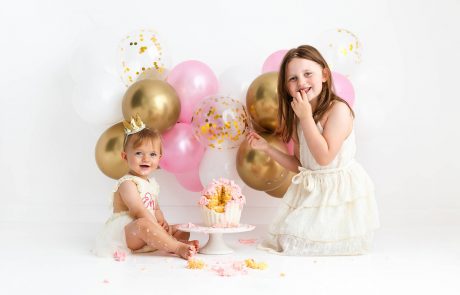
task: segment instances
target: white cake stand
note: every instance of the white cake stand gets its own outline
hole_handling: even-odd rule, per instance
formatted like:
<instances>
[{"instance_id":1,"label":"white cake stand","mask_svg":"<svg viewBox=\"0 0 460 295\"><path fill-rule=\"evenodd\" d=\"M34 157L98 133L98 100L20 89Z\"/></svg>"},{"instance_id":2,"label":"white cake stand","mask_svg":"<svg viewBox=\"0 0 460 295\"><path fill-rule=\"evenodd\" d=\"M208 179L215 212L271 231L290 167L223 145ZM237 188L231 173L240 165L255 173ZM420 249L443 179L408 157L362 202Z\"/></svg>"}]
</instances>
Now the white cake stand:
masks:
<instances>
[{"instance_id":1,"label":"white cake stand","mask_svg":"<svg viewBox=\"0 0 460 295\"><path fill-rule=\"evenodd\" d=\"M251 231L255 229L254 225L241 224L237 227L222 228L218 227L207 227L202 225L184 224L178 225L178 229L185 232L189 232L204 233L209 235L209 238L205 246L199 248L199 253L206 254L216 255L223 254L229 254L235 252L231 248L226 245L223 238L223 234L232 233L237 233Z\"/></svg>"}]
</instances>

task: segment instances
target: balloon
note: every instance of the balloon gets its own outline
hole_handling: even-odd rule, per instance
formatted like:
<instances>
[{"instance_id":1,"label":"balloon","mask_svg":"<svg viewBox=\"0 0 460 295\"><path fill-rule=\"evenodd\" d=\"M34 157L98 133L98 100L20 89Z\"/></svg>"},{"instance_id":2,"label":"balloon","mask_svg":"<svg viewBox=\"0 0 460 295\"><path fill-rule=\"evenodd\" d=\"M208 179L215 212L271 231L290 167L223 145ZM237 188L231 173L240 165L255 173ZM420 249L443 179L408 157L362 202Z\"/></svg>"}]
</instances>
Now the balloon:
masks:
<instances>
[{"instance_id":1,"label":"balloon","mask_svg":"<svg viewBox=\"0 0 460 295\"><path fill-rule=\"evenodd\" d=\"M118 41L118 36L111 29L96 27L84 33L76 49L72 54L69 65L69 72L74 84L74 88L71 97L73 107L82 120L93 125L106 127L121 121L123 117L121 113L120 106L125 88L119 76L117 65L117 57L118 53L116 49Z\"/></svg>"},{"instance_id":2,"label":"balloon","mask_svg":"<svg viewBox=\"0 0 460 295\"><path fill-rule=\"evenodd\" d=\"M266 191L267 194L273 197L280 198L282 198L287 191L290 186L292 182L292 178L297 174L291 171L288 171L288 175L278 188L273 189L275 190Z\"/></svg>"},{"instance_id":3,"label":"balloon","mask_svg":"<svg viewBox=\"0 0 460 295\"><path fill-rule=\"evenodd\" d=\"M332 79L334 92L340 97L346 101L347 101L351 108L352 107L353 107L355 99L355 92L353 87L350 81L344 76L336 72L332 72Z\"/></svg>"},{"instance_id":4,"label":"balloon","mask_svg":"<svg viewBox=\"0 0 460 295\"><path fill-rule=\"evenodd\" d=\"M175 124L179 115L181 107L180 102L175 91L168 83L158 80L144 79L133 84L128 88L123 98L122 105L122 110L124 118L129 121L132 116L139 114L144 123L150 128L158 130L160 132L164 131Z\"/></svg>"},{"instance_id":5,"label":"balloon","mask_svg":"<svg viewBox=\"0 0 460 295\"><path fill-rule=\"evenodd\" d=\"M123 116L120 107L125 89L118 77L100 72L101 76L96 76L91 80L86 83L75 86L72 95L72 104L77 114L85 121L91 124L102 126L112 125L122 120Z\"/></svg>"},{"instance_id":6,"label":"balloon","mask_svg":"<svg viewBox=\"0 0 460 295\"><path fill-rule=\"evenodd\" d=\"M259 74L259 69L246 64L245 66L235 66L225 69L219 77L219 93L223 95L229 96L239 100L244 106L245 104L247 91L250 84Z\"/></svg>"},{"instance_id":7,"label":"balloon","mask_svg":"<svg viewBox=\"0 0 460 295\"><path fill-rule=\"evenodd\" d=\"M198 169L199 165L204 153L205 148L200 144L194 136L192 127L190 125L183 123L177 123L174 127L166 132L162 135L163 147L163 154L160 162L160 166L167 171L177 174L178 173L183 173Z\"/></svg>"},{"instance_id":8,"label":"balloon","mask_svg":"<svg viewBox=\"0 0 460 295\"><path fill-rule=\"evenodd\" d=\"M246 106L255 129L271 132L275 131L278 127L278 122L277 118L278 114L278 98L277 87L278 73L274 72L270 72L261 75L254 80L249 87L246 99Z\"/></svg>"},{"instance_id":9,"label":"balloon","mask_svg":"<svg viewBox=\"0 0 460 295\"><path fill-rule=\"evenodd\" d=\"M174 87L180 99L181 105L181 112L179 118L179 122L190 123L194 109L197 103L204 99L206 97L217 94L218 88L218 82L217 78L211 69L205 64L199 61L191 60L180 63L172 69L167 78L167 82Z\"/></svg>"},{"instance_id":10,"label":"balloon","mask_svg":"<svg viewBox=\"0 0 460 295\"><path fill-rule=\"evenodd\" d=\"M157 33L152 30L142 29L131 33L121 40L119 47L121 58L121 77L126 86L127 87L134 83L137 79L144 71L149 70L156 71L161 76L165 70L165 69L170 67L168 58L164 54L164 48Z\"/></svg>"},{"instance_id":11,"label":"balloon","mask_svg":"<svg viewBox=\"0 0 460 295\"><path fill-rule=\"evenodd\" d=\"M199 171L199 176L202 184L206 185L212 182L213 179L224 178L232 180L241 187L244 187L244 183L239 176L236 167L236 161L237 149L227 149L223 150L213 149L207 149L205 152L200 164Z\"/></svg>"},{"instance_id":12,"label":"balloon","mask_svg":"<svg viewBox=\"0 0 460 295\"><path fill-rule=\"evenodd\" d=\"M218 149L227 148L233 148L238 147L240 143L244 140L248 127L248 123L246 111L243 105L238 101L229 97L219 96L221 97L210 97L204 100L197 106L192 119L192 125L196 138L205 146Z\"/></svg>"},{"instance_id":13,"label":"balloon","mask_svg":"<svg viewBox=\"0 0 460 295\"><path fill-rule=\"evenodd\" d=\"M154 69L148 69L139 74L137 81L144 80L144 79L159 80L164 81L169 71L166 69L164 69L161 73Z\"/></svg>"},{"instance_id":14,"label":"balloon","mask_svg":"<svg viewBox=\"0 0 460 295\"><path fill-rule=\"evenodd\" d=\"M271 54L265 61L262 68L262 73L273 72L279 72L280 66L283 59L288 50L280 50Z\"/></svg>"},{"instance_id":15,"label":"balloon","mask_svg":"<svg viewBox=\"0 0 460 295\"><path fill-rule=\"evenodd\" d=\"M253 189L267 191L276 189L280 186L288 175L288 171L270 157L264 152L259 150L253 150L250 146L246 139L240 146L237 154L236 165L238 173L244 182ZM260 134L267 140L267 142L283 152L287 153L287 148L280 138L273 135Z\"/></svg>"},{"instance_id":16,"label":"balloon","mask_svg":"<svg viewBox=\"0 0 460 295\"><path fill-rule=\"evenodd\" d=\"M183 187L189 191L196 192L198 192L203 190L203 186L200 181L199 174L197 169L194 169L188 172L175 174L175 176L178 181L182 186Z\"/></svg>"},{"instance_id":17,"label":"balloon","mask_svg":"<svg viewBox=\"0 0 460 295\"><path fill-rule=\"evenodd\" d=\"M117 66L118 56L117 45L119 41L119 37L115 30L107 28L97 27L92 27L89 31L85 31L72 55L69 65L69 72L74 82L82 88L85 88L87 84L94 80L95 78L108 76L116 79L118 83L122 83L120 80L119 75L121 72Z\"/></svg>"},{"instance_id":18,"label":"balloon","mask_svg":"<svg viewBox=\"0 0 460 295\"><path fill-rule=\"evenodd\" d=\"M326 60L332 71L336 71L348 76L352 75L354 73L361 62L361 56L362 46L356 35L345 29L333 29L325 32L320 36L318 42L319 42L318 49Z\"/></svg>"},{"instance_id":19,"label":"balloon","mask_svg":"<svg viewBox=\"0 0 460 295\"><path fill-rule=\"evenodd\" d=\"M95 150L95 154L96 162L100 170L107 176L114 179L118 179L129 172L129 168L126 161L122 159L121 154L123 150L124 135L124 128L122 123L117 123L105 131L100 137L96 144Z\"/></svg>"}]
</instances>

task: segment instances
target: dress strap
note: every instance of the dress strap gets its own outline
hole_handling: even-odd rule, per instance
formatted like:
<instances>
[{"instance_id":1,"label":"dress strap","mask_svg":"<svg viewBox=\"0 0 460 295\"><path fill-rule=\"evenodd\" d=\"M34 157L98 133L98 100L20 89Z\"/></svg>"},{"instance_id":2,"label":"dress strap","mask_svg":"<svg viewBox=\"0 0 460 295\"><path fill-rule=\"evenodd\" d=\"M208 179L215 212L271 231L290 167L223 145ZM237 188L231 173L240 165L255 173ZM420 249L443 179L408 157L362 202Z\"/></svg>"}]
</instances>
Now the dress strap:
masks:
<instances>
[{"instance_id":1,"label":"dress strap","mask_svg":"<svg viewBox=\"0 0 460 295\"><path fill-rule=\"evenodd\" d=\"M131 181L135 183L138 191L140 194L142 190L141 188L141 184L138 177L131 175L126 175L124 176L118 180L113 190L113 192L116 192L119 188L122 183L126 181Z\"/></svg>"}]
</instances>

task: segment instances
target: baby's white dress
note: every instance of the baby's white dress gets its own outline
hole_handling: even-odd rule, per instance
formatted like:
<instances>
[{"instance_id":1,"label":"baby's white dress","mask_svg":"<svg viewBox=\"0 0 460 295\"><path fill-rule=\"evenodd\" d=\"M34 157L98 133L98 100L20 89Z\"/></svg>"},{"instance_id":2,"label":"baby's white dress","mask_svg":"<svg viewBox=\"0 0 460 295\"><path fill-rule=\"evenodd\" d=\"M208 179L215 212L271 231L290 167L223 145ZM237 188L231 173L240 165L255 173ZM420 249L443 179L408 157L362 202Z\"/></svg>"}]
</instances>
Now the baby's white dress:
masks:
<instances>
[{"instance_id":1,"label":"baby's white dress","mask_svg":"<svg viewBox=\"0 0 460 295\"><path fill-rule=\"evenodd\" d=\"M122 251L129 254L132 251L127 247L124 227L134 220L130 215L128 211L122 211L124 212L113 213L111 217L106 222L102 230L97 237L95 246L93 252L98 256L113 256L115 251ZM125 175L117 181L116 185L114 188L110 203L113 211L113 198L120 185L125 181L131 181L135 183L141 200L146 208L153 214L158 205L159 186L157 182L152 178L148 181L136 176L130 175ZM136 252L140 252L150 251L154 249L146 247Z\"/></svg>"},{"instance_id":2,"label":"baby's white dress","mask_svg":"<svg viewBox=\"0 0 460 295\"><path fill-rule=\"evenodd\" d=\"M374 187L373 183L363 168L355 159L356 148L354 131L352 131L343 144L335 159L328 166L322 166L318 164L309 150L302 131L299 125L298 132L300 148L300 160L302 167L299 168L300 173L293 177L291 185L281 201L280 207L274 221L270 226L268 235L258 247L278 254L293 255L313 256L334 255L355 255L367 253L371 248L374 230L379 227L379 221L378 212L374 195ZM317 127L322 134L323 129L319 121Z\"/></svg>"}]
</instances>

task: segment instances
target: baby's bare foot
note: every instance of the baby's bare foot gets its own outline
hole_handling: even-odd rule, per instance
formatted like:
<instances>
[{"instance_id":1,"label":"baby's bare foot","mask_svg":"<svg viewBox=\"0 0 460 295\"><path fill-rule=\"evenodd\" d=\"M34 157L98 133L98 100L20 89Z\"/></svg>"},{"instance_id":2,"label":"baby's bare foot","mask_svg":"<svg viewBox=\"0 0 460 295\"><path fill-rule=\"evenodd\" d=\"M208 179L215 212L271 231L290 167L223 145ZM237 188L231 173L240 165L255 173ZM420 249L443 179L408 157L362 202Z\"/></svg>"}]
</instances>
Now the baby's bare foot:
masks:
<instances>
[{"instance_id":1,"label":"baby's bare foot","mask_svg":"<svg viewBox=\"0 0 460 295\"><path fill-rule=\"evenodd\" d=\"M197 240L190 240L192 241L187 241L185 242L186 244L194 246L195 250L196 253L199 249L199 241Z\"/></svg>"},{"instance_id":2,"label":"baby's bare foot","mask_svg":"<svg viewBox=\"0 0 460 295\"><path fill-rule=\"evenodd\" d=\"M194 246L192 245L181 243L177 248L175 252L174 253L187 260L194 255L196 251Z\"/></svg>"}]
</instances>

